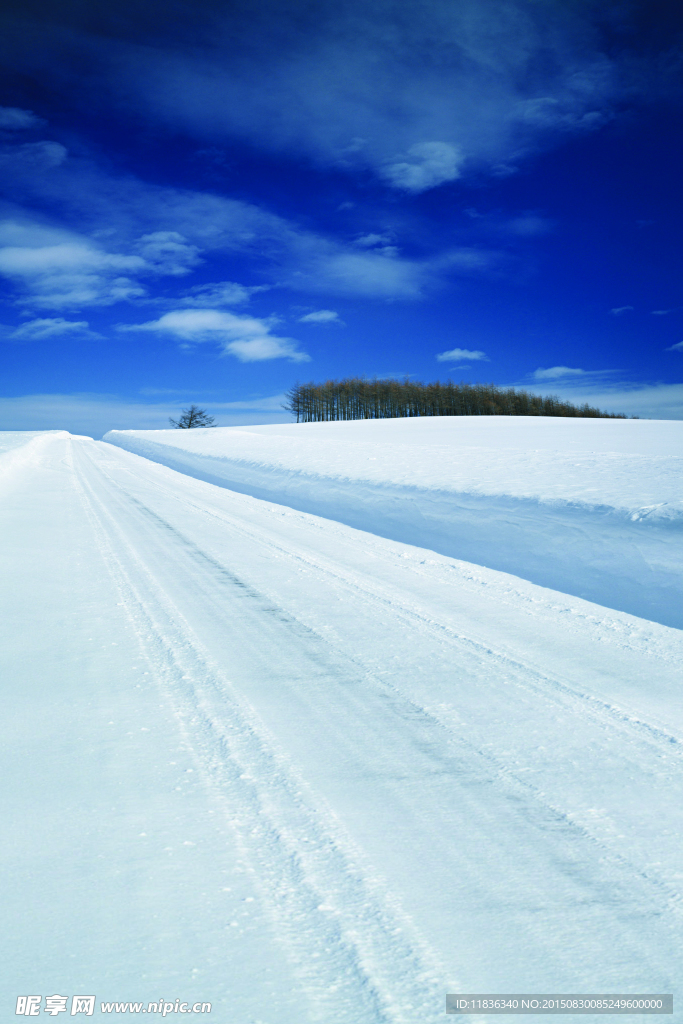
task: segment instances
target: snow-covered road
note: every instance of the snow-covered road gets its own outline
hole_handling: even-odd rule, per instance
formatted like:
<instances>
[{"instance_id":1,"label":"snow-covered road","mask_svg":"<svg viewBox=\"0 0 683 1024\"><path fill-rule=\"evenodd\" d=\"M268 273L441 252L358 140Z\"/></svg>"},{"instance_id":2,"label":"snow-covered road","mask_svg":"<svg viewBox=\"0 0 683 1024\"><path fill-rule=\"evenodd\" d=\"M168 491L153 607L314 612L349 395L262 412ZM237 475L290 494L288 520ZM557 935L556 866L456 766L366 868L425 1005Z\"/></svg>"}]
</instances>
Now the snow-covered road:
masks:
<instances>
[{"instance_id":1,"label":"snow-covered road","mask_svg":"<svg viewBox=\"0 0 683 1024\"><path fill-rule=\"evenodd\" d=\"M445 1019L445 992L677 992L683 945L683 633L509 576L206 483L107 444L55 431L8 450L0 490L4 555L2 677L6 711L2 875L11 879L5 929L3 1019L10 1019L18 994L92 992L101 1000L208 1000L219 1023L423 1024Z\"/></svg>"}]
</instances>

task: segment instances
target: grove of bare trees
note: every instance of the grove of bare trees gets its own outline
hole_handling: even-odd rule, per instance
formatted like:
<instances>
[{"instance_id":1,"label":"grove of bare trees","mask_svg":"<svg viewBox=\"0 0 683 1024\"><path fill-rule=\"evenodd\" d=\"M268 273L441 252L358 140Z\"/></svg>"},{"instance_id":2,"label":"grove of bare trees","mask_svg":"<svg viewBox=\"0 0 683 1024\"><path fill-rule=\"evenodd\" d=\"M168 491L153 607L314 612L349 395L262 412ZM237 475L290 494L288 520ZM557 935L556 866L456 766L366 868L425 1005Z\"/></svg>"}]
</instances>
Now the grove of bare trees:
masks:
<instances>
[{"instance_id":1,"label":"grove of bare trees","mask_svg":"<svg viewBox=\"0 0 683 1024\"><path fill-rule=\"evenodd\" d=\"M492 384L473 384L447 382L421 383L408 380L385 379L346 378L341 380L328 380L323 383L296 384L287 392L285 408L296 416L297 422L306 422L427 416L498 415L612 418L627 418L622 415L603 412L586 404L577 406L553 396L544 397L514 388L500 388Z\"/></svg>"}]
</instances>

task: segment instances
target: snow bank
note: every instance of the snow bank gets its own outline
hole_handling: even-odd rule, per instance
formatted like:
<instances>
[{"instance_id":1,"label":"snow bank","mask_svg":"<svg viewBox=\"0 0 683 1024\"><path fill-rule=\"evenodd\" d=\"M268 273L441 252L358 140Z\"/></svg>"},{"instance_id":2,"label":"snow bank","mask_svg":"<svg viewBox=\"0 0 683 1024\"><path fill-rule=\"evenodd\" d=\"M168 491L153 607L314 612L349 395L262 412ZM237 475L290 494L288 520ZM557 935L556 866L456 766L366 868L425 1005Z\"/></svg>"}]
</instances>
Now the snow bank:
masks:
<instances>
[{"instance_id":1,"label":"snow bank","mask_svg":"<svg viewBox=\"0 0 683 1024\"><path fill-rule=\"evenodd\" d=\"M515 417L456 417L209 429L188 431L110 431L103 440L199 479L351 525L358 528L520 576L539 584L682 629L683 623L683 422Z\"/></svg>"},{"instance_id":2,"label":"snow bank","mask_svg":"<svg viewBox=\"0 0 683 1024\"><path fill-rule=\"evenodd\" d=\"M7 479L11 471L34 463L42 452L46 444L55 438L72 436L66 431L56 430L49 431L8 431L0 432L0 480Z\"/></svg>"}]
</instances>

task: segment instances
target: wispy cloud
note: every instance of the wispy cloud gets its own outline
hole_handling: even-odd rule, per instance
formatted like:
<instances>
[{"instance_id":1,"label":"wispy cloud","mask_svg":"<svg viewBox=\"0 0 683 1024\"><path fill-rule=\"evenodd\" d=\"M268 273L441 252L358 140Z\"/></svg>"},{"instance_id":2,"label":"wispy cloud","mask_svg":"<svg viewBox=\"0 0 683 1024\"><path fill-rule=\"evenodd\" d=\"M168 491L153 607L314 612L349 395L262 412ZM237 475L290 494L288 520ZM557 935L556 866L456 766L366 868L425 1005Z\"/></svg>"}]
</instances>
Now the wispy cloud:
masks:
<instances>
[{"instance_id":1,"label":"wispy cloud","mask_svg":"<svg viewBox=\"0 0 683 1024\"><path fill-rule=\"evenodd\" d=\"M39 430L62 429L73 433L99 438L110 429L169 429L169 417L177 418L181 408L197 401L197 393L191 391L179 394L173 401L168 397L159 402L148 402L126 399L112 394L90 393L64 394L29 394L10 398L0 397L0 430ZM291 416L281 408L285 397L281 394L239 402L215 402L200 396L200 401L215 418L218 426L246 426L259 424L291 422Z\"/></svg>"},{"instance_id":2,"label":"wispy cloud","mask_svg":"<svg viewBox=\"0 0 683 1024\"><path fill-rule=\"evenodd\" d=\"M264 285L254 286L246 286L232 281L225 281L195 286L185 293L182 298L183 304L205 308L241 305L249 301L253 294L267 290L269 286Z\"/></svg>"},{"instance_id":3,"label":"wispy cloud","mask_svg":"<svg viewBox=\"0 0 683 1024\"><path fill-rule=\"evenodd\" d=\"M37 318L22 324L7 335L8 340L24 342L45 340L51 338L67 336L85 338L97 339L102 336L91 330L87 321L69 321L60 317L55 318Z\"/></svg>"},{"instance_id":4,"label":"wispy cloud","mask_svg":"<svg viewBox=\"0 0 683 1024\"><path fill-rule=\"evenodd\" d=\"M213 308L243 301L259 287L279 286L302 292L410 301L423 298L454 276L486 272L500 261L500 253L464 245L417 258L402 255L390 232L370 232L346 241L304 227L252 203L212 193L152 184L130 175L116 175L85 158L71 154L60 144L45 140L41 159L27 162L21 146L6 144L4 153L6 186L14 201L15 216L5 223L4 249L0 253L0 272L14 280L19 300L44 309L74 308L134 301L163 301L152 287L155 278L185 278L202 263L219 263L225 255L239 253L265 284L250 287L230 281L184 289L188 304ZM59 212L62 222L79 228L47 226L32 210L46 205Z\"/></svg>"},{"instance_id":5,"label":"wispy cloud","mask_svg":"<svg viewBox=\"0 0 683 1024\"><path fill-rule=\"evenodd\" d=\"M452 276L483 274L499 265L501 257L496 251L464 246L452 249L424 258L401 257L393 245L360 250L329 240L301 238L293 247L292 252L277 275L277 283L300 291L323 292L333 295L356 296L380 299L413 301L421 299L436 291Z\"/></svg>"},{"instance_id":6,"label":"wispy cloud","mask_svg":"<svg viewBox=\"0 0 683 1024\"><path fill-rule=\"evenodd\" d=\"M630 305L620 307L612 308L610 311L613 315L618 316L630 311L634 311L634 307Z\"/></svg>"},{"instance_id":7,"label":"wispy cloud","mask_svg":"<svg viewBox=\"0 0 683 1024\"><path fill-rule=\"evenodd\" d=\"M556 366L549 368L538 368L533 374L534 380L553 380L570 377L578 377L587 375L584 369L572 368L565 366Z\"/></svg>"},{"instance_id":8,"label":"wispy cloud","mask_svg":"<svg viewBox=\"0 0 683 1024\"><path fill-rule=\"evenodd\" d=\"M521 211L515 215L504 214L499 210L484 212L480 211L473 207L465 207L462 212L472 221L471 229L479 236L486 236L505 239L532 239L548 234L556 225L556 221L536 211Z\"/></svg>"},{"instance_id":9,"label":"wispy cloud","mask_svg":"<svg viewBox=\"0 0 683 1024\"><path fill-rule=\"evenodd\" d=\"M46 140L22 143L17 143L16 139L12 139L10 144L5 144L0 150L0 167L3 173L3 177L10 183L23 180L27 180L36 175L51 171L59 167L66 161L68 154L66 147L57 142Z\"/></svg>"},{"instance_id":10,"label":"wispy cloud","mask_svg":"<svg viewBox=\"0 0 683 1024\"><path fill-rule=\"evenodd\" d=\"M385 233L381 234L375 232L371 232L359 236L354 240L354 244L362 248L374 248L379 247L384 249L388 246L393 246L393 237Z\"/></svg>"},{"instance_id":11,"label":"wispy cloud","mask_svg":"<svg viewBox=\"0 0 683 1024\"><path fill-rule=\"evenodd\" d=\"M280 413L287 398L286 394L282 393L250 399L245 399L225 402L215 400L215 393L202 394L195 391L188 393L187 389L171 389L141 388L139 394L147 396L164 396L164 398L172 396L175 400L181 404L191 400L187 394L191 394L191 399L210 405L212 413L233 412L239 410L243 410L251 412L257 411L271 413Z\"/></svg>"},{"instance_id":12,"label":"wispy cloud","mask_svg":"<svg viewBox=\"0 0 683 1024\"><path fill-rule=\"evenodd\" d=\"M324 309L322 310L314 311L306 314L298 318L298 322L305 323L322 325L323 324L332 324L343 325L343 322L336 311Z\"/></svg>"},{"instance_id":13,"label":"wispy cloud","mask_svg":"<svg viewBox=\"0 0 683 1024\"><path fill-rule=\"evenodd\" d=\"M508 233L523 238L532 238L544 235L551 231L553 227L553 223L549 218L533 213L524 213L509 219L504 226Z\"/></svg>"},{"instance_id":14,"label":"wispy cloud","mask_svg":"<svg viewBox=\"0 0 683 1024\"><path fill-rule=\"evenodd\" d=\"M668 347L665 351L683 351L683 341L678 342L673 345Z\"/></svg>"},{"instance_id":15,"label":"wispy cloud","mask_svg":"<svg viewBox=\"0 0 683 1024\"><path fill-rule=\"evenodd\" d=\"M488 361L488 357L483 351L454 348L454 349L443 352L436 356L437 361L442 362L450 362L454 363L468 361Z\"/></svg>"},{"instance_id":16,"label":"wispy cloud","mask_svg":"<svg viewBox=\"0 0 683 1024\"><path fill-rule=\"evenodd\" d=\"M145 46L136 34L109 47L98 38L97 53L102 69L100 87L135 96L136 112L176 126L202 140L245 139L261 148L307 156L311 162L344 168L351 173L368 168L391 188L416 193L456 179L468 168L508 169L530 152L567 133L593 131L609 118L623 91L616 59L602 50L590 6L491 0L434 0L419 4L342 2L293 11L291 5L238 5L237 17L226 15L220 7L197 5L197 21L204 27L188 48L169 34L165 45ZM86 52L94 46L85 35L78 40Z\"/></svg>"},{"instance_id":17,"label":"wispy cloud","mask_svg":"<svg viewBox=\"0 0 683 1024\"><path fill-rule=\"evenodd\" d=\"M464 159L462 151L449 143L435 141L418 143L410 147L404 157L384 165L380 170L380 175L394 187L409 192L418 193L460 177L460 170Z\"/></svg>"},{"instance_id":18,"label":"wispy cloud","mask_svg":"<svg viewBox=\"0 0 683 1024\"><path fill-rule=\"evenodd\" d=\"M201 260L199 256L199 248L195 245L189 244L182 234L176 231L165 230L152 232L141 236L136 243L136 248L145 261L145 269L151 270L161 275L181 276L190 272Z\"/></svg>"},{"instance_id":19,"label":"wispy cloud","mask_svg":"<svg viewBox=\"0 0 683 1024\"><path fill-rule=\"evenodd\" d=\"M683 419L683 384L645 384L616 381L609 383L588 377L575 382L563 381L552 389L559 397L579 405L586 403L605 411L655 419Z\"/></svg>"},{"instance_id":20,"label":"wispy cloud","mask_svg":"<svg viewBox=\"0 0 683 1024\"><path fill-rule=\"evenodd\" d=\"M272 335L271 330L276 323L275 319L260 319L236 315L226 311L210 309L186 309L166 313L157 320L139 324L120 324L118 330L128 332L154 332L169 335L177 339L185 346L208 342L218 344L224 353L233 355L242 362L257 362L281 358L285 358L293 362L303 362L311 360L309 356L297 348L297 343L294 339Z\"/></svg>"},{"instance_id":21,"label":"wispy cloud","mask_svg":"<svg viewBox=\"0 0 683 1024\"><path fill-rule=\"evenodd\" d=\"M12 131L20 131L37 127L44 123L42 119L38 117L31 111L13 107L0 107L0 129Z\"/></svg>"},{"instance_id":22,"label":"wispy cloud","mask_svg":"<svg viewBox=\"0 0 683 1024\"><path fill-rule=\"evenodd\" d=\"M422 298L432 285L439 274L429 261L401 259L393 255L373 250L359 252L347 249L341 244L319 240L301 239L282 269L275 271L278 283L297 290L315 292L324 292L334 295L352 295L391 300L398 299L412 300Z\"/></svg>"},{"instance_id":23,"label":"wispy cloud","mask_svg":"<svg viewBox=\"0 0 683 1024\"><path fill-rule=\"evenodd\" d=\"M21 287L20 297L32 306L55 309L96 305L106 305L144 294L144 289L129 275L145 271L149 267L141 255L108 252L88 239L66 230L50 228L31 222L4 221L0 226L0 272Z\"/></svg>"}]
</instances>

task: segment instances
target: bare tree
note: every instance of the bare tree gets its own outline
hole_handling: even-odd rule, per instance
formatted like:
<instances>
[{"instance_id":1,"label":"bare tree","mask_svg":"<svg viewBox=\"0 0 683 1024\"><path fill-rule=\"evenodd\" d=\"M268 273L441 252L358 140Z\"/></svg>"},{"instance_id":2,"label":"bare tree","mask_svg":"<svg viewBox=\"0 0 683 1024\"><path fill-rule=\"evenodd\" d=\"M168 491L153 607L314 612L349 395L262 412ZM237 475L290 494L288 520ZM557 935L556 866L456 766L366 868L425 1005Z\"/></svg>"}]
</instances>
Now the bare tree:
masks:
<instances>
[{"instance_id":1,"label":"bare tree","mask_svg":"<svg viewBox=\"0 0 683 1024\"><path fill-rule=\"evenodd\" d=\"M178 420L169 418L170 423L174 428L181 429L188 429L204 427L211 427L215 426L214 418L206 413L206 411L192 404L189 408L182 410L182 414Z\"/></svg>"}]
</instances>

